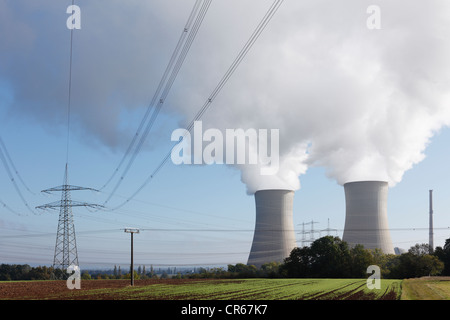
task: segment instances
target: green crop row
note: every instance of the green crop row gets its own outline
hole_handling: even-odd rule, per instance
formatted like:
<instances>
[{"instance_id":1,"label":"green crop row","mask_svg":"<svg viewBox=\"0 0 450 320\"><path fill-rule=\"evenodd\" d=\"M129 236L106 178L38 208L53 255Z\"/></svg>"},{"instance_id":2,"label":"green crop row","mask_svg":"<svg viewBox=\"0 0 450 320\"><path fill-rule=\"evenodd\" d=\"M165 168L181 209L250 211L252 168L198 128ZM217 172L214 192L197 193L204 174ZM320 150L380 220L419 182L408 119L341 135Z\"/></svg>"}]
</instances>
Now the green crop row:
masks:
<instances>
[{"instance_id":1,"label":"green crop row","mask_svg":"<svg viewBox=\"0 0 450 320\"><path fill-rule=\"evenodd\" d=\"M180 284L176 282L156 284L140 287L128 288L110 291L110 294L117 298L136 299L177 300L285 300L310 299L315 300L321 299L325 300L360 299L399 299L401 292L401 280L382 280L380 289L371 290L367 287L365 279L247 279L243 280L206 280Z\"/></svg>"}]
</instances>

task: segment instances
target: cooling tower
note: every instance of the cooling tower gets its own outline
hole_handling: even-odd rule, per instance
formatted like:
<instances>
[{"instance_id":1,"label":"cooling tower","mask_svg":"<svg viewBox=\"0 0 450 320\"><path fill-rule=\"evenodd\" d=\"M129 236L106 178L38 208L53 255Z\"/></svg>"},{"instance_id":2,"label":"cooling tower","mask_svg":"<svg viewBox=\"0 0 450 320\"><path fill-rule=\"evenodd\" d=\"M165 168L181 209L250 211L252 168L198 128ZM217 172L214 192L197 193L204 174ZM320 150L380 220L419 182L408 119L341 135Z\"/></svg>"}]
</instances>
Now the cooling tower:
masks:
<instances>
[{"instance_id":1,"label":"cooling tower","mask_svg":"<svg viewBox=\"0 0 450 320\"><path fill-rule=\"evenodd\" d=\"M368 249L380 248L386 254L394 254L393 246L388 226L387 209L388 183L381 181L361 181L357 182L352 182L344 184L346 204L346 213L345 226L343 236L343 241L347 242L351 247L359 243Z\"/></svg>"},{"instance_id":2,"label":"cooling tower","mask_svg":"<svg viewBox=\"0 0 450 320\"><path fill-rule=\"evenodd\" d=\"M283 262L284 258L288 257L292 249L296 247L296 242L293 221L293 207L294 191L286 190L260 190L255 193L256 213L256 221L253 241L247 265L254 265L258 267L267 262Z\"/></svg>"}]
</instances>

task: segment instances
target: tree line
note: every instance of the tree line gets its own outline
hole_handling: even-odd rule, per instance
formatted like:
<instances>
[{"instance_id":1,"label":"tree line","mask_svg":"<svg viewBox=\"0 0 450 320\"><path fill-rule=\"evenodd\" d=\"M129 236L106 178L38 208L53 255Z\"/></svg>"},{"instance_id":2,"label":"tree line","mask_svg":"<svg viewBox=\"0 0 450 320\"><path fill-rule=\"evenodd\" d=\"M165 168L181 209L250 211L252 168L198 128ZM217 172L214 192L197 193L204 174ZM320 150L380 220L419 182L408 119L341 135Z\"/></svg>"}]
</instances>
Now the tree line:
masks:
<instances>
[{"instance_id":1,"label":"tree line","mask_svg":"<svg viewBox=\"0 0 450 320\"><path fill-rule=\"evenodd\" d=\"M352 247L338 237L326 236L316 240L308 247L297 247L292 250L289 256L281 263L273 262L265 264L258 268L253 265L247 265L240 263L227 266L227 271L223 268L214 268L210 269L200 268L198 272L191 274L184 274L178 273L174 278L253 278L257 277L266 278L367 278L367 267L374 264L380 268L382 278L400 279L427 276L450 276L450 239L446 239L444 247L437 247L431 254L427 244L417 244L401 255L384 254L379 250L369 250L360 245ZM68 276L61 270L46 266L32 267L28 265L18 265L0 264L0 281L17 280L41 280L60 279ZM116 266L112 274L100 273L92 275L86 272L82 272L81 279L127 279L131 277L130 272L124 273ZM157 276L153 269L147 272L139 267L134 273L135 279L160 278L168 278L168 273Z\"/></svg>"},{"instance_id":2,"label":"tree line","mask_svg":"<svg viewBox=\"0 0 450 320\"><path fill-rule=\"evenodd\" d=\"M409 249L408 252L399 255L389 254L384 254L378 249L373 250L365 249L361 244L352 247L337 237L326 236L313 242L310 247L297 248L293 249L290 255L280 267L280 275L287 277L312 278L367 278L367 267L374 264L380 268L382 278L400 279L427 276L450 275L450 238L446 242L444 248L438 247L431 255L428 244L417 244Z\"/></svg>"},{"instance_id":3,"label":"tree line","mask_svg":"<svg viewBox=\"0 0 450 320\"><path fill-rule=\"evenodd\" d=\"M44 266L32 267L27 264L19 265L21 264L0 264L0 281L10 281L33 280L65 280L72 274L58 268ZM115 266L114 270L111 274L106 272L98 271L91 274L87 271L82 271L80 276L82 280L99 279L131 279L131 274L129 269L128 272L122 272L120 267ZM134 269L134 279L140 279L157 278L156 274L153 270L153 268L148 272L145 271L145 267L139 267L137 271ZM167 278L168 274L164 274Z\"/></svg>"},{"instance_id":4,"label":"tree line","mask_svg":"<svg viewBox=\"0 0 450 320\"><path fill-rule=\"evenodd\" d=\"M62 276L62 270L52 268L52 267L41 266L37 267L32 267L27 264L22 265L14 264L0 264L0 281L6 281L33 280L49 280L53 278Z\"/></svg>"},{"instance_id":5,"label":"tree line","mask_svg":"<svg viewBox=\"0 0 450 320\"><path fill-rule=\"evenodd\" d=\"M444 247L437 247L431 255L428 244L417 244L409 249L408 252L399 255L389 254L384 254L378 249L373 250L365 249L361 244L351 247L338 237L327 236L316 240L308 247L298 247L293 249L288 257L281 263L267 263L258 268L244 264L228 265L228 270L206 270L202 273L186 276L191 278L208 277L237 278L262 277L283 278L368 278L367 267L374 265L379 266L382 278L399 279L427 276L450 276L450 239L446 240Z\"/></svg>"}]
</instances>

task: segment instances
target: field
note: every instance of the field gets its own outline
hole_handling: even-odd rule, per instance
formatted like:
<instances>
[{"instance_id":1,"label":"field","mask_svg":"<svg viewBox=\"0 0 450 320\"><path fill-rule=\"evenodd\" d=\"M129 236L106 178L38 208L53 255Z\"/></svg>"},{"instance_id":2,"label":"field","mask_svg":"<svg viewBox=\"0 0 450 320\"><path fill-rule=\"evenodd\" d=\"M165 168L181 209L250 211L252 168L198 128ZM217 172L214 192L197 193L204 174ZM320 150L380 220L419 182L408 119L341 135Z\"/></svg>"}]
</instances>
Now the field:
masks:
<instances>
[{"instance_id":1,"label":"field","mask_svg":"<svg viewBox=\"0 0 450 320\"><path fill-rule=\"evenodd\" d=\"M402 292L402 280L381 280L381 289L368 290L365 279L279 279L199 280L174 280L135 280L135 286L131 287L128 280L82 280L80 290L68 290L65 281L34 281L12 282L0 282L0 299L27 300L179 300L396 300L400 299Z\"/></svg>"},{"instance_id":2,"label":"field","mask_svg":"<svg viewBox=\"0 0 450 320\"><path fill-rule=\"evenodd\" d=\"M450 300L450 277L423 277L425 278L412 279L408 279L403 281L402 300Z\"/></svg>"}]
</instances>

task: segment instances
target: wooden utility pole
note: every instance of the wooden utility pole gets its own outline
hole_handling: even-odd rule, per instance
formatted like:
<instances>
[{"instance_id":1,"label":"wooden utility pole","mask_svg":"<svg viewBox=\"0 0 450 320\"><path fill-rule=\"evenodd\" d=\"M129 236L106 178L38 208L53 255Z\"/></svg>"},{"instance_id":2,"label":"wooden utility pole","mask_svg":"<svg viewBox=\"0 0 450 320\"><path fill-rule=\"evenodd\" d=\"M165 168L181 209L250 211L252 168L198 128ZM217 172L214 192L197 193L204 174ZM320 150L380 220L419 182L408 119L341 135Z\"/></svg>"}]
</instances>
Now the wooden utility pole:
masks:
<instances>
[{"instance_id":1,"label":"wooden utility pole","mask_svg":"<svg viewBox=\"0 0 450 320\"><path fill-rule=\"evenodd\" d=\"M133 253L133 237L134 233L139 233L139 229L130 228L126 228L125 230L124 228L125 233L130 233L131 235L131 263L130 267L131 281L131 286L134 286L134 272Z\"/></svg>"}]
</instances>

